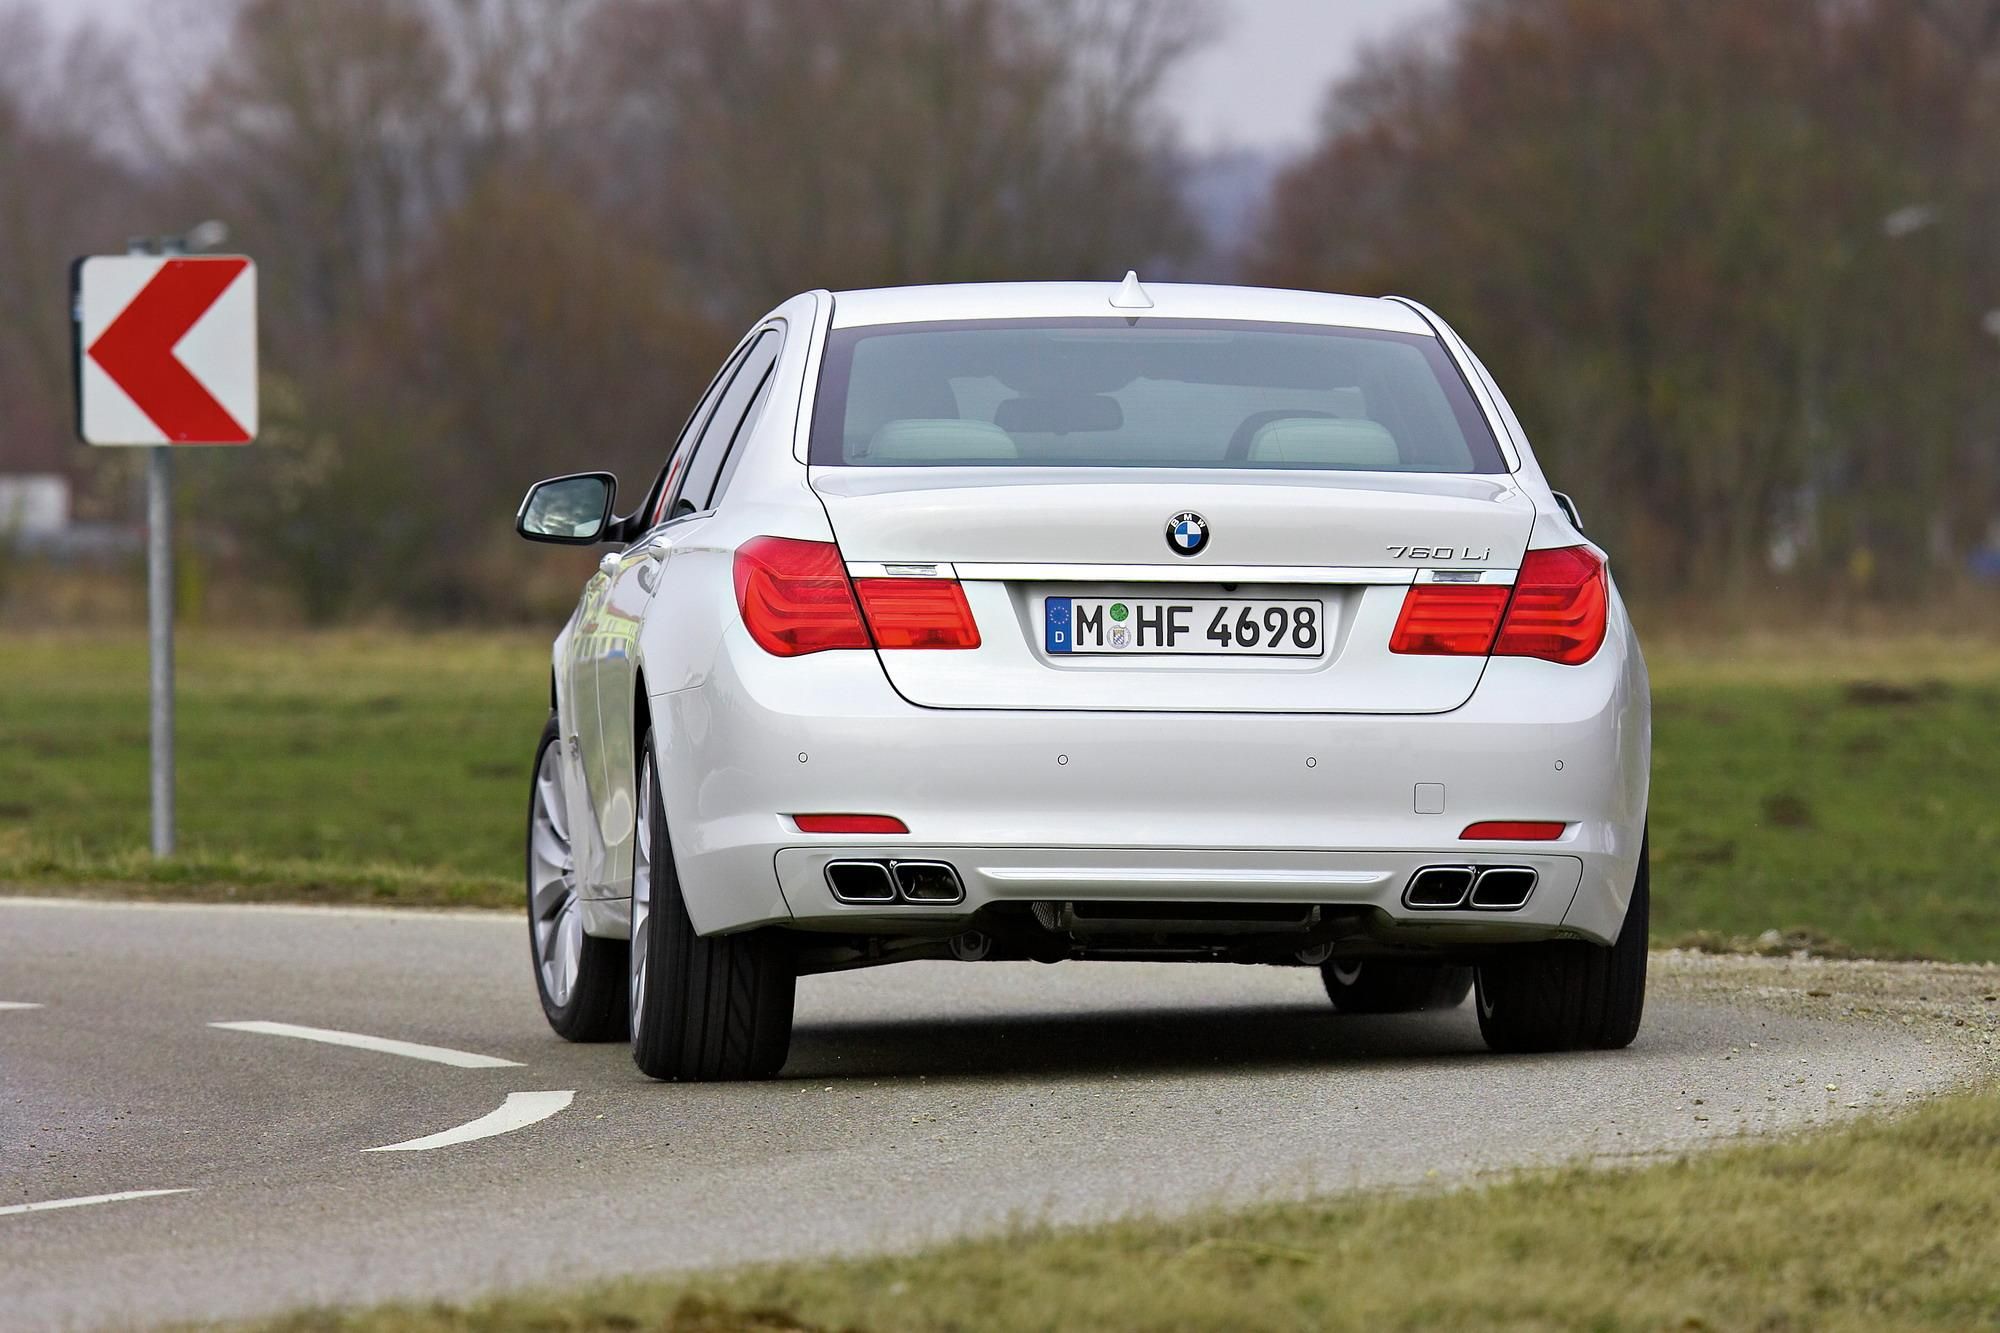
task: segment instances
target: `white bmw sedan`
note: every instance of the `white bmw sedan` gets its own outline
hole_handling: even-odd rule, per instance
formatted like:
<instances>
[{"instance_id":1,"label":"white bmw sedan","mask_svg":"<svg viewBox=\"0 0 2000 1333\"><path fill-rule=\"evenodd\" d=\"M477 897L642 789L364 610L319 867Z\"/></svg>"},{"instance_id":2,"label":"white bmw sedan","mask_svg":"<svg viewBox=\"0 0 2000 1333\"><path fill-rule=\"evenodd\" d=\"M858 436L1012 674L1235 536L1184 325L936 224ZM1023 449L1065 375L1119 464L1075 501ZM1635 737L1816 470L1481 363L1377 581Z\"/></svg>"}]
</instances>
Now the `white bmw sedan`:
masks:
<instances>
[{"instance_id":1,"label":"white bmw sedan","mask_svg":"<svg viewBox=\"0 0 2000 1333\"><path fill-rule=\"evenodd\" d=\"M1480 361L1438 317L1413 301L1226 287L1123 284L969 285L803 294L761 318L726 360L643 495L621 516L609 474L568 475L532 487L516 519L531 540L610 546L554 647L550 715L536 759L526 852L535 984L552 1027L570 1040L630 1039L639 1068L658 1079L736 1079L772 1075L787 1057L796 976L918 959L1165 960L1316 967L1339 1011L1376 1014L1459 1004L1474 985L1483 1037L1498 1051L1623 1047L1640 1027L1647 957L1649 701L1646 667L1604 556L1542 474L1519 422Z\"/></svg>"}]
</instances>

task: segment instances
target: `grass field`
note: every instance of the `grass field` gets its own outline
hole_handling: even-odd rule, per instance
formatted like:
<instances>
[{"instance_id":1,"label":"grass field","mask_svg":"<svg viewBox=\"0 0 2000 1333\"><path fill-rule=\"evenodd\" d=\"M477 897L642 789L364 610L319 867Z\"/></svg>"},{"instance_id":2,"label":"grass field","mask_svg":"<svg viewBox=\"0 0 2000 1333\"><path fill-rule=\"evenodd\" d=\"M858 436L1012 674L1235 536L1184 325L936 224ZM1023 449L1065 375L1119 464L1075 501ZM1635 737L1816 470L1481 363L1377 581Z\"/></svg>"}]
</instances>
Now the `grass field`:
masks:
<instances>
[{"instance_id":1,"label":"grass field","mask_svg":"<svg viewBox=\"0 0 2000 1333\"><path fill-rule=\"evenodd\" d=\"M0 640L0 881L130 887L158 894L511 906L519 885L517 860L531 751L547 711L548 649L525 637L345 634L181 636L178 658L179 858L157 865L148 858L146 652L143 638L49 635Z\"/></svg>"},{"instance_id":2,"label":"grass field","mask_svg":"<svg viewBox=\"0 0 2000 1333\"><path fill-rule=\"evenodd\" d=\"M685 1283L632 1283L465 1308L412 1308L295 1317L272 1325L287 1332L428 1333L447 1330L655 1329L705 1333L787 1329L1434 1329L1499 1328L1859 1330L1912 1327L1991 1328L2000 1309L2000 1094L1948 1098L1905 1115L1789 1141L1736 1148L1626 1173L1573 1169L1527 1176L1471 1193L1360 1196L1173 1223L1135 1223L955 1245L913 1256L760 1270Z\"/></svg>"},{"instance_id":3,"label":"grass field","mask_svg":"<svg viewBox=\"0 0 2000 1333\"><path fill-rule=\"evenodd\" d=\"M180 857L158 866L147 859L145 645L137 636L13 635L0 639L0 883L188 895L511 906L530 748L546 711L546 643L532 636L352 634L183 634L180 658ZM1749 938L1774 929L1868 953L1974 960L2000 957L2000 643L1918 638L1828 638L1652 644L1657 726L1653 826L1656 938Z\"/></svg>"}]
</instances>

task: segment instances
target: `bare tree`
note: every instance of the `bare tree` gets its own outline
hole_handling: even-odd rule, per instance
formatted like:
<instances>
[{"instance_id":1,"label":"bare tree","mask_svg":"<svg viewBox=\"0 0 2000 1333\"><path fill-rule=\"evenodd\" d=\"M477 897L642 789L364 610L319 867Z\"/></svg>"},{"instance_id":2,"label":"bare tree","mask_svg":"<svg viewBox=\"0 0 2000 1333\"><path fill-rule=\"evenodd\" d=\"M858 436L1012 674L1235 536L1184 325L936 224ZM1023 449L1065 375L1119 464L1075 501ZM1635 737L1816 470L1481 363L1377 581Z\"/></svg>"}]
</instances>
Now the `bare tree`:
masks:
<instances>
[{"instance_id":1,"label":"bare tree","mask_svg":"<svg viewBox=\"0 0 2000 1333\"><path fill-rule=\"evenodd\" d=\"M1095 277L1186 248L1192 239L1174 187L1167 137L1153 102L1161 77L1201 37L1203 10L1179 0L864 0L801 6L774 0L608 0L593 24L593 66L603 69L610 154L599 166L606 204L645 220L678 260L701 274L723 307L739 312L805 287L1004 277Z\"/></svg>"},{"instance_id":2,"label":"bare tree","mask_svg":"<svg viewBox=\"0 0 2000 1333\"><path fill-rule=\"evenodd\" d=\"M82 471L71 431L69 331L64 285L69 261L87 252L120 249L137 216L143 216L146 187L129 165L104 146L134 114L122 49L94 26L84 25L59 38L31 6L0 7L0 409L0 467Z\"/></svg>"},{"instance_id":3,"label":"bare tree","mask_svg":"<svg viewBox=\"0 0 2000 1333\"><path fill-rule=\"evenodd\" d=\"M1647 0L1474 0L1448 41L1381 54L1336 94L1322 145L1283 180L1256 267L1266 280L1417 294L1444 309L1495 362L1561 484L1577 491L1624 555L1632 587L1740 591L1771 578L1772 549L1837 588L1870 585L1906 598L1973 544L1995 502L1991 473L1964 464L1995 452L1995 342L1978 331L1981 312L2000 301L1993 227L1977 227L1999 138L1986 78L1967 79L1961 56L1899 0L1744 0L1724 6Z\"/></svg>"}]
</instances>

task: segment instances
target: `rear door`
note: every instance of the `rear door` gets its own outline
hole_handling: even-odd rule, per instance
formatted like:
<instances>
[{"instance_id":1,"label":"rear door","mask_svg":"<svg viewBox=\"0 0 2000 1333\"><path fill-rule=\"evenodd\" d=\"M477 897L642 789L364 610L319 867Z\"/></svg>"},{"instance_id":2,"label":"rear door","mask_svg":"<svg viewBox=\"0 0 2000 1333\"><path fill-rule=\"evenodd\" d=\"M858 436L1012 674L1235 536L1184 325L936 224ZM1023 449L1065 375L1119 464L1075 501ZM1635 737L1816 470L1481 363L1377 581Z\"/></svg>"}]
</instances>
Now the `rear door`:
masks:
<instances>
[{"instance_id":1,"label":"rear door","mask_svg":"<svg viewBox=\"0 0 2000 1333\"><path fill-rule=\"evenodd\" d=\"M773 325L754 333L714 387L669 464L667 482L657 502L662 520L624 551L607 558L607 580L599 621L596 662L599 747L603 776L603 830L614 874L629 875L634 818L636 653L639 630L661 580L667 576L674 546L706 519L721 491L736 446L763 400L782 341L781 326Z\"/></svg>"}]
</instances>

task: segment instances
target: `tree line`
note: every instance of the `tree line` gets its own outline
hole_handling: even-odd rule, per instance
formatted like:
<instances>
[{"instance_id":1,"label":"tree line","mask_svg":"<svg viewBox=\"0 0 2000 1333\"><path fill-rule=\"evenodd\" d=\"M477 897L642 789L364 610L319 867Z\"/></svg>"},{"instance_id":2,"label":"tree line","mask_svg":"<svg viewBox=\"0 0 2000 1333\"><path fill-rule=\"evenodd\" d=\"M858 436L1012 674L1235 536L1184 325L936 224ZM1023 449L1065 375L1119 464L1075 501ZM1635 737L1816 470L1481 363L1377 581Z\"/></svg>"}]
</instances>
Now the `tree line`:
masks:
<instances>
[{"instance_id":1,"label":"tree line","mask_svg":"<svg viewBox=\"0 0 2000 1333\"><path fill-rule=\"evenodd\" d=\"M1671 593L1840 592L1909 603L1961 578L1974 555L2000 545L2000 3L1988 0L1468 0L1448 41L1382 52L1329 101L1321 143L1286 172L1248 270L1261 282L1410 293L1447 315L1504 384L1555 484L1574 492L1631 586Z\"/></svg>"},{"instance_id":2,"label":"tree line","mask_svg":"<svg viewBox=\"0 0 2000 1333\"><path fill-rule=\"evenodd\" d=\"M25 4L0 2L0 470L59 467L79 479L88 511L125 513L133 460L71 442L64 273L72 255L120 250L127 236L215 216L260 264L265 334L264 441L252 450L184 453L186 507L316 621L386 609L427 619L517 614L534 579L573 575L508 539L506 517L528 480L577 467L648 477L715 364L749 319L795 290L911 282L1149 274L1416 295L1457 324L1505 384L1558 485L1573 493L1635 590L1734 594L1795 585L1893 597L1958 579L2000 510L1995 361L2000 337L2000 0L1463 0L1449 25L1372 52L1329 96L1316 143L1282 171L1250 234L1218 247L1189 208L1190 158L1165 103L1169 75L1221 29L1203 0L254 0L187 11L208 21L173 88L142 76L131 47L90 28L56 32Z\"/></svg>"}]
</instances>

